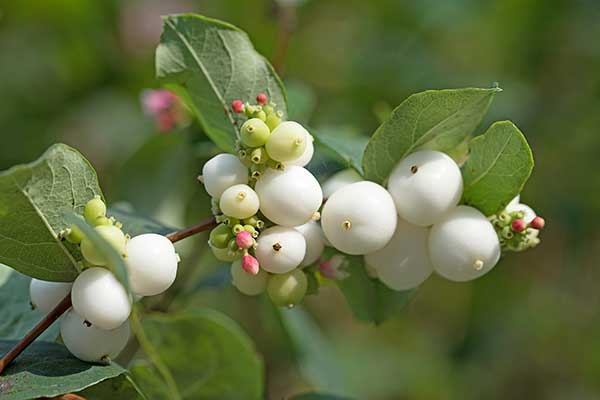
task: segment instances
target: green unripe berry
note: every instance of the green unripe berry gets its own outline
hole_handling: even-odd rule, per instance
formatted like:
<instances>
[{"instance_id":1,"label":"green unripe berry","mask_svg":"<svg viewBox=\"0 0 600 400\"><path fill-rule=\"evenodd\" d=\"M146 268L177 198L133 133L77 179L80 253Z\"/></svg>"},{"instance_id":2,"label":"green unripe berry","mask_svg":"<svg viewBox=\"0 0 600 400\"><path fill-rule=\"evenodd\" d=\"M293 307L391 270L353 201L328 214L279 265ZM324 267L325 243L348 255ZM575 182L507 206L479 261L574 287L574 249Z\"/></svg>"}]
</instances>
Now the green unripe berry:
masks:
<instances>
[{"instance_id":1,"label":"green unripe berry","mask_svg":"<svg viewBox=\"0 0 600 400\"><path fill-rule=\"evenodd\" d=\"M259 147L264 145L267 141L271 133L269 128L265 122L261 119L257 118L251 118L245 122L242 126L240 130L240 137L244 145L251 147Z\"/></svg>"},{"instance_id":2,"label":"green unripe berry","mask_svg":"<svg viewBox=\"0 0 600 400\"><path fill-rule=\"evenodd\" d=\"M68 234L65 237L68 242L75 244L79 244L83 240L84 236L83 232L75 225L71 225L68 230Z\"/></svg>"},{"instance_id":3,"label":"green unripe berry","mask_svg":"<svg viewBox=\"0 0 600 400\"><path fill-rule=\"evenodd\" d=\"M227 222L226 222L230 227L234 227L236 225L240 224L240 220L238 218L232 217L227 217Z\"/></svg>"},{"instance_id":4,"label":"green unripe berry","mask_svg":"<svg viewBox=\"0 0 600 400\"><path fill-rule=\"evenodd\" d=\"M230 252L236 253L239 249L235 237L228 242L228 243L227 247Z\"/></svg>"},{"instance_id":5,"label":"green unripe berry","mask_svg":"<svg viewBox=\"0 0 600 400\"><path fill-rule=\"evenodd\" d=\"M262 106L262 110L267 114L267 116L271 114L275 113L274 107L270 104Z\"/></svg>"},{"instance_id":6,"label":"green unripe berry","mask_svg":"<svg viewBox=\"0 0 600 400\"><path fill-rule=\"evenodd\" d=\"M216 258L221 261L229 262L234 261L240 258L241 256L240 254L233 252L232 252L227 248L222 248L224 249L213 247L215 246L210 246L212 252L215 257Z\"/></svg>"},{"instance_id":7,"label":"green unripe berry","mask_svg":"<svg viewBox=\"0 0 600 400\"><path fill-rule=\"evenodd\" d=\"M221 249L226 248L229 242L233 235L231 228L225 224L220 224L210 232L209 238L211 246Z\"/></svg>"},{"instance_id":8,"label":"green unripe berry","mask_svg":"<svg viewBox=\"0 0 600 400\"><path fill-rule=\"evenodd\" d=\"M94 224L96 226L110 225L114 225L114 220L105 216L97 218Z\"/></svg>"},{"instance_id":9,"label":"green unripe berry","mask_svg":"<svg viewBox=\"0 0 600 400\"><path fill-rule=\"evenodd\" d=\"M93 199L89 200L85 206L84 211L84 216L87 222L95 226L97 225L98 219L102 217L106 217L106 212L107 210L106 205L98 194Z\"/></svg>"},{"instance_id":10,"label":"green unripe berry","mask_svg":"<svg viewBox=\"0 0 600 400\"><path fill-rule=\"evenodd\" d=\"M272 131L280 125L282 121L282 119L278 114L273 112L268 114L265 121L266 124L269 128Z\"/></svg>"},{"instance_id":11,"label":"green unripe berry","mask_svg":"<svg viewBox=\"0 0 600 400\"><path fill-rule=\"evenodd\" d=\"M261 110L256 113L256 117L263 121L265 121L267 117L267 114L262 110Z\"/></svg>"},{"instance_id":12,"label":"green unripe berry","mask_svg":"<svg viewBox=\"0 0 600 400\"><path fill-rule=\"evenodd\" d=\"M242 221L244 225L250 225L254 227L256 227L256 223L257 223L259 219L255 216L252 216L252 217L244 219Z\"/></svg>"},{"instance_id":13,"label":"green unripe berry","mask_svg":"<svg viewBox=\"0 0 600 400\"><path fill-rule=\"evenodd\" d=\"M278 306L283 306L292 307L302 301L307 291L308 283L306 276L302 270L297 269L284 274L275 274L270 277L267 287L268 294L273 303Z\"/></svg>"},{"instance_id":14,"label":"green unripe berry","mask_svg":"<svg viewBox=\"0 0 600 400\"><path fill-rule=\"evenodd\" d=\"M125 254L126 237L120 229L112 225L102 225L95 228L96 232L101 236L121 255ZM108 262L105 257L94 245L88 238L84 237L81 243L81 252L85 259L91 264L99 266L106 266Z\"/></svg>"},{"instance_id":15,"label":"green unripe berry","mask_svg":"<svg viewBox=\"0 0 600 400\"><path fill-rule=\"evenodd\" d=\"M304 153L309 135L305 128L297 122L287 121L280 124L277 128L273 130L266 143L265 147L270 158L283 163L298 159Z\"/></svg>"}]
</instances>

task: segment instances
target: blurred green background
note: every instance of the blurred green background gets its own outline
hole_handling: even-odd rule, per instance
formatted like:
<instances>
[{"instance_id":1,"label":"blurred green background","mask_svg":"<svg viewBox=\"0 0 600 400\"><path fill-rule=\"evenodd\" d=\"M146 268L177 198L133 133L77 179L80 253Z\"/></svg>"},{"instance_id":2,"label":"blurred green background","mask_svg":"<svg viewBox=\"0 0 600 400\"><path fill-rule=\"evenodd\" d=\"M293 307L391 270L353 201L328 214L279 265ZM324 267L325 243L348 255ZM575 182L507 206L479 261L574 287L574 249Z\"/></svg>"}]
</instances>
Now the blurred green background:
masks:
<instances>
[{"instance_id":1,"label":"blurred green background","mask_svg":"<svg viewBox=\"0 0 600 400\"><path fill-rule=\"evenodd\" d=\"M594 399L600 397L600 275L594 266L600 253L600 234L594 222L600 218L600 67L600 2L593 0L451 0L447 1L345 0L267 1L117 0L1 0L0 5L0 169L37 158L51 143L64 142L79 148L96 167L109 202L127 201L140 211L179 227L210 214L206 197L195 179L205 158L215 151L194 125L161 135L140 107L140 91L155 86L153 53L161 29L160 14L191 11L232 22L248 32L259 51L276 63L289 87L293 115L312 126L329 128L337 134L371 134L379 124L378 117L412 93L426 89L474 86L486 87L497 81L505 91L496 97L481 131L493 120L511 119L524 131L534 152L536 168L521 198L548 221L541 246L524 254L506 256L491 273L471 284L454 284L432 276L397 318L378 327L355 321L338 290L327 286L318 297L312 296L305 303L324 333L322 338L300 336L301 345L286 336L267 301L239 296L232 288L201 278L217 267L204 252L203 237L183 245L190 269L198 271L191 289L198 289L183 307L216 307L241 322L266 360L268 398L277 399L307 389L321 389L362 399ZM322 174L325 164L318 162L312 167Z\"/></svg>"}]
</instances>

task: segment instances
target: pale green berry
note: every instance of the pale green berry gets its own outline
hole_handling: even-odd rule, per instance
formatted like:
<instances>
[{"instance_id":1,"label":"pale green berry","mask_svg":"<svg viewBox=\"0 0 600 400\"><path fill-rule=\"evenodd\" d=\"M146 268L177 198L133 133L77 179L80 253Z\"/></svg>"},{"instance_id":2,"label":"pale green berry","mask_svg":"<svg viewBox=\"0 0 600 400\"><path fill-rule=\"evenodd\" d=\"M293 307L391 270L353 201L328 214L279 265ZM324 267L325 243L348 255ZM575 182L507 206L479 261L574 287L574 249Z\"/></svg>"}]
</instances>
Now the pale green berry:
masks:
<instances>
[{"instance_id":1,"label":"pale green berry","mask_svg":"<svg viewBox=\"0 0 600 400\"><path fill-rule=\"evenodd\" d=\"M239 184L230 187L222 193L219 204L220 208L225 215L234 217L239 219L248 218L256 214L259 208L259 198L255 191L247 185L243 184Z\"/></svg>"},{"instance_id":2,"label":"pale green berry","mask_svg":"<svg viewBox=\"0 0 600 400\"><path fill-rule=\"evenodd\" d=\"M263 120L258 118L251 118L245 122L242 126L240 130L240 136L242 143L249 147L259 147L264 145L267 141L271 133L269 128Z\"/></svg>"},{"instance_id":3,"label":"pale green berry","mask_svg":"<svg viewBox=\"0 0 600 400\"><path fill-rule=\"evenodd\" d=\"M252 296L260 294L266 289L269 277L268 273L261 269L260 268L256 275L253 275L245 271L242 267L241 259L232 263L230 270L233 284L241 293Z\"/></svg>"},{"instance_id":4,"label":"pale green berry","mask_svg":"<svg viewBox=\"0 0 600 400\"><path fill-rule=\"evenodd\" d=\"M93 225L97 225L97 220L102 217L106 217L106 212L107 210L106 205L98 194L93 199L89 200L85 206L84 211L84 216L87 222Z\"/></svg>"},{"instance_id":5,"label":"pale green berry","mask_svg":"<svg viewBox=\"0 0 600 400\"><path fill-rule=\"evenodd\" d=\"M292 307L302 301L306 293L308 286L308 282L306 276L302 270L296 269L285 274L273 275L271 276L267 285L267 291L271 300L275 305L280 306Z\"/></svg>"},{"instance_id":6,"label":"pale green berry","mask_svg":"<svg viewBox=\"0 0 600 400\"><path fill-rule=\"evenodd\" d=\"M282 120L281 116L274 112L268 114L265 122L268 127L272 131L276 128L281 124Z\"/></svg>"},{"instance_id":7,"label":"pale green berry","mask_svg":"<svg viewBox=\"0 0 600 400\"><path fill-rule=\"evenodd\" d=\"M221 249L226 248L229 240L233 238L233 234L231 228L225 224L220 224L210 232L209 238L211 246Z\"/></svg>"},{"instance_id":8,"label":"pale green berry","mask_svg":"<svg viewBox=\"0 0 600 400\"><path fill-rule=\"evenodd\" d=\"M94 228L120 255L125 254L126 237L120 229L112 225L102 225ZM105 257L94 245L90 239L84 237L81 243L81 251L85 259L93 265L103 266L107 265L108 261Z\"/></svg>"},{"instance_id":9,"label":"pale green berry","mask_svg":"<svg viewBox=\"0 0 600 400\"><path fill-rule=\"evenodd\" d=\"M219 248L212 246L210 246L212 252L215 257L216 258L221 261L230 262L240 258L242 254L238 254L237 252L232 252L228 247L224 248Z\"/></svg>"},{"instance_id":10,"label":"pale green berry","mask_svg":"<svg viewBox=\"0 0 600 400\"><path fill-rule=\"evenodd\" d=\"M267 152L272 159L281 162L288 162L293 161L302 156L306 148L309 135L307 131L303 126L296 122L291 121L287 121L282 123L273 130L265 145Z\"/></svg>"},{"instance_id":11,"label":"pale green berry","mask_svg":"<svg viewBox=\"0 0 600 400\"><path fill-rule=\"evenodd\" d=\"M79 244L83 240L84 236L83 232L75 225L71 225L69 228L68 233L65 237L68 242L75 244Z\"/></svg>"}]
</instances>

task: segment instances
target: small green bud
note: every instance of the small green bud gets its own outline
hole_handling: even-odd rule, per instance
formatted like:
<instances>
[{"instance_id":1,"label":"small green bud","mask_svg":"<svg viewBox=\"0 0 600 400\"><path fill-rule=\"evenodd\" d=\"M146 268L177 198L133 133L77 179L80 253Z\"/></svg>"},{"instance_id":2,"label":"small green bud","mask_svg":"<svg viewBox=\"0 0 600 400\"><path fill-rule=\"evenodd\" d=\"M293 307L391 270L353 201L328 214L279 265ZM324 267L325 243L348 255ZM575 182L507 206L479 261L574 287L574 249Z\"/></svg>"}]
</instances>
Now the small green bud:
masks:
<instances>
[{"instance_id":1,"label":"small green bud","mask_svg":"<svg viewBox=\"0 0 600 400\"><path fill-rule=\"evenodd\" d=\"M229 226L233 228L235 226L239 224L240 224L240 220L238 218L232 217L227 217L227 222L226 222Z\"/></svg>"},{"instance_id":2,"label":"small green bud","mask_svg":"<svg viewBox=\"0 0 600 400\"><path fill-rule=\"evenodd\" d=\"M106 210L107 212L106 204L102 200L100 195L96 195L93 199L89 200L85 206L84 211L84 216L86 221L91 224L95 226L97 225L97 220L102 217L106 217Z\"/></svg>"},{"instance_id":3,"label":"small green bud","mask_svg":"<svg viewBox=\"0 0 600 400\"><path fill-rule=\"evenodd\" d=\"M250 156L251 161L255 164L261 164L265 163L268 159L266 152L263 147L259 147L254 149L251 153L251 158Z\"/></svg>"},{"instance_id":4,"label":"small green bud","mask_svg":"<svg viewBox=\"0 0 600 400\"><path fill-rule=\"evenodd\" d=\"M249 147L259 147L264 145L267 141L271 133L270 129L262 119L257 118L253 118L246 121L242 126L240 130L240 136L242 143Z\"/></svg>"},{"instance_id":5,"label":"small green bud","mask_svg":"<svg viewBox=\"0 0 600 400\"><path fill-rule=\"evenodd\" d=\"M267 116L276 112L275 111L273 104L272 103L267 105L262 106L262 110L267 114Z\"/></svg>"},{"instance_id":6,"label":"small green bud","mask_svg":"<svg viewBox=\"0 0 600 400\"><path fill-rule=\"evenodd\" d=\"M272 113L267 115L265 122L268 127L272 131L280 125L282 121L282 118L280 117L275 113Z\"/></svg>"},{"instance_id":7,"label":"small green bud","mask_svg":"<svg viewBox=\"0 0 600 400\"><path fill-rule=\"evenodd\" d=\"M230 252L237 252L239 249L235 237L228 242L228 246L227 247Z\"/></svg>"},{"instance_id":8,"label":"small green bud","mask_svg":"<svg viewBox=\"0 0 600 400\"><path fill-rule=\"evenodd\" d=\"M253 106L248 103L246 103L244 107L244 112L248 118L252 118L257 111L257 106Z\"/></svg>"},{"instance_id":9,"label":"small green bud","mask_svg":"<svg viewBox=\"0 0 600 400\"><path fill-rule=\"evenodd\" d=\"M308 284L306 276L302 270L297 269L285 274L276 274L271 276L267 285L267 292L273 303L278 306L292 307L301 302L307 292Z\"/></svg>"},{"instance_id":10,"label":"small green bud","mask_svg":"<svg viewBox=\"0 0 600 400\"><path fill-rule=\"evenodd\" d=\"M250 225L254 227L256 227L256 222L257 224L258 219L256 216L252 216L252 217L244 219L242 221L244 225Z\"/></svg>"},{"instance_id":11,"label":"small green bud","mask_svg":"<svg viewBox=\"0 0 600 400\"><path fill-rule=\"evenodd\" d=\"M103 226L114 225L114 220L113 218L109 218L104 216L105 217L101 217L97 218L94 224L96 226Z\"/></svg>"},{"instance_id":12,"label":"small green bud","mask_svg":"<svg viewBox=\"0 0 600 400\"><path fill-rule=\"evenodd\" d=\"M240 232L244 230L244 226L240 224L235 224L237 225L233 226L233 233L237 235Z\"/></svg>"},{"instance_id":13,"label":"small green bud","mask_svg":"<svg viewBox=\"0 0 600 400\"><path fill-rule=\"evenodd\" d=\"M256 113L256 118L257 118L263 121L266 121L267 117L267 114L262 110L261 110Z\"/></svg>"},{"instance_id":14,"label":"small green bud","mask_svg":"<svg viewBox=\"0 0 600 400\"><path fill-rule=\"evenodd\" d=\"M231 228L225 224L220 224L212 230L209 235L210 245L214 247L222 249L227 247L229 241L233 238L233 234Z\"/></svg>"},{"instance_id":15,"label":"small green bud","mask_svg":"<svg viewBox=\"0 0 600 400\"><path fill-rule=\"evenodd\" d=\"M251 225L244 225L244 230L248 232L254 237L256 237L253 235L258 235L258 233L255 228Z\"/></svg>"},{"instance_id":16,"label":"small green bud","mask_svg":"<svg viewBox=\"0 0 600 400\"><path fill-rule=\"evenodd\" d=\"M95 229L119 254L124 255L125 253L126 237L120 229L112 225L103 225L95 227ZM91 264L99 266L106 266L108 262L100 251L98 251L92 242L88 239L85 236L81 242L81 252L85 259Z\"/></svg>"},{"instance_id":17,"label":"small green bud","mask_svg":"<svg viewBox=\"0 0 600 400\"><path fill-rule=\"evenodd\" d=\"M83 232L75 225L71 225L67 230L65 237L68 242L75 244L79 244L83 240L84 236Z\"/></svg>"},{"instance_id":18,"label":"small green bud","mask_svg":"<svg viewBox=\"0 0 600 400\"><path fill-rule=\"evenodd\" d=\"M210 247L212 252L215 257L216 258L221 261L229 262L234 261L240 258L242 256L241 255L230 251L227 247L222 249L211 246Z\"/></svg>"}]
</instances>

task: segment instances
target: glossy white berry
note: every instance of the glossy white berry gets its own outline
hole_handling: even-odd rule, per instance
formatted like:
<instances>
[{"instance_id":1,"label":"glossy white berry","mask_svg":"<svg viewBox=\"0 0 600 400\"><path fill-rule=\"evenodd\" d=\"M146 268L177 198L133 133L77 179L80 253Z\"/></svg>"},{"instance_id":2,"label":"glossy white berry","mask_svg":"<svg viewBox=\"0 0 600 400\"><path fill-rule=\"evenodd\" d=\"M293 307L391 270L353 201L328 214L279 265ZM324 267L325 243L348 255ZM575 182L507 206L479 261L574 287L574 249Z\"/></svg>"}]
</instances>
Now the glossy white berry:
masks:
<instances>
[{"instance_id":1,"label":"glossy white berry","mask_svg":"<svg viewBox=\"0 0 600 400\"><path fill-rule=\"evenodd\" d=\"M312 135L308 134L308 138L305 150L300 157L292 161L284 163L287 165L294 165L303 167L307 165L311 161L314 154L314 139Z\"/></svg>"},{"instance_id":2,"label":"glossy white berry","mask_svg":"<svg viewBox=\"0 0 600 400\"><path fill-rule=\"evenodd\" d=\"M258 239L255 254L261 268L269 272L279 274L285 273L295 268L301 264L306 253L306 242L303 235L295 229L281 226L275 226L262 231Z\"/></svg>"},{"instance_id":3,"label":"glossy white berry","mask_svg":"<svg viewBox=\"0 0 600 400\"><path fill-rule=\"evenodd\" d=\"M462 196L463 186L462 176L458 165L447 155L441 152L428 150L423 150L411 154L398 163L390 175L387 188L394 199L399 216L410 223L421 226L429 226L439 221L445 214L456 206Z\"/></svg>"},{"instance_id":4,"label":"glossy white berry","mask_svg":"<svg viewBox=\"0 0 600 400\"><path fill-rule=\"evenodd\" d=\"M378 184L367 181L362 181L345 186L338 190L328 199L323 208L321 221L321 225L326 237L332 246L345 253L355 255L360 255L374 252L384 247L392 237L396 228L397 220L397 215L393 200L388 192Z\"/></svg>"},{"instance_id":5,"label":"glossy white berry","mask_svg":"<svg viewBox=\"0 0 600 400\"><path fill-rule=\"evenodd\" d=\"M431 228L428 242L430 258L436 272L447 279L454 281L467 281L480 277L492 269L499 260L501 252L499 241L496 233L492 225L484 215L476 209L468 206L458 206Z\"/></svg>"},{"instance_id":6,"label":"glossy white berry","mask_svg":"<svg viewBox=\"0 0 600 400\"><path fill-rule=\"evenodd\" d=\"M425 281L431 274L433 270L429 257L427 245L429 229L410 224L399 218L395 232L389 243L383 248L373 253L365 255L365 263L374 269L375 275L386 285L392 289L400 291L415 288Z\"/></svg>"},{"instance_id":7,"label":"glossy white berry","mask_svg":"<svg viewBox=\"0 0 600 400\"><path fill-rule=\"evenodd\" d=\"M202 170L202 179L206 190L212 198L219 198L226 189L237 184L244 184L248 183L248 169L235 155L223 153L212 158L205 163Z\"/></svg>"},{"instance_id":8,"label":"glossy white berry","mask_svg":"<svg viewBox=\"0 0 600 400\"><path fill-rule=\"evenodd\" d=\"M310 220L321 206L323 197L320 185L314 176L307 169L297 166L286 166L283 171L272 169L268 169L259 179L256 184L256 191L260 200L260 211L270 220L276 224L291 227L302 225Z\"/></svg>"},{"instance_id":9,"label":"glossy white berry","mask_svg":"<svg viewBox=\"0 0 600 400\"><path fill-rule=\"evenodd\" d=\"M30 297L32 306L40 311L44 314L46 314L57 306L63 298L65 298L69 293L73 284L69 282L53 282L40 280L33 278L30 283Z\"/></svg>"},{"instance_id":10,"label":"glossy white berry","mask_svg":"<svg viewBox=\"0 0 600 400\"><path fill-rule=\"evenodd\" d=\"M131 289L135 294L145 296L152 296L162 293L170 287L177 276L178 257L171 241L164 236L156 234L150 233L134 237L128 242L126 247L127 255L126 261Z\"/></svg>"},{"instance_id":11,"label":"glossy white berry","mask_svg":"<svg viewBox=\"0 0 600 400\"><path fill-rule=\"evenodd\" d=\"M86 362L107 362L116 358L125 347L130 337L130 326L128 320L116 329L110 330L104 330L100 329L86 321L73 310L71 309L62 318L60 324L60 330L63 343L72 355Z\"/></svg>"},{"instance_id":12,"label":"glossy white berry","mask_svg":"<svg viewBox=\"0 0 600 400\"><path fill-rule=\"evenodd\" d=\"M325 238L321 227L316 221L310 221L305 224L294 228L303 235L306 242L306 252L303 260L300 266L307 266L316 262L323 252L325 245Z\"/></svg>"},{"instance_id":13,"label":"glossy white berry","mask_svg":"<svg viewBox=\"0 0 600 400\"><path fill-rule=\"evenodd\" d=\"M278 125L271 133L265 145L266 150L269 156L274 160L284 163L294 161L302 156L309 140L309 132L300 124L293 121L286 121Z\"/></svg>"},{"instance_id":14,"label":"glossy white berry","mask_svg":"<svg viewBox=\"0 0 600 400\"><path fill-rule=\"evenodd\" d=\"M109 270L99 267L95 267L84 270L76 279L73 284L71 295L74 310L82 317L94 325L98 328L108 330L115 329L124 323L130 315L131 309L131 304L129 296L124 288Z\"/></svg>"},{"instance_id":15,"label":"glossy white berry","mask_svg":"<svg viewBox=\"0 0 600 400\"><path fill-rule=\"evenodd\" d=\"M336 173L325 181L322 187L323 194L324 198L329 198L334 192L343 187L356 182L363 180L363 178L353 169L346 169Z\"/></svg>"},{"instance_id":16,"label":"glossy white berry","mask_svg":"<svg viewBox=\"0 0 600 400\"><path fill-rule=\"evenodd\" d=\"M241 260L238 260L232 263L230 270L233 285L242 293L251 296L258 295L266 290L269 274L261 269L259 271L255 276L247 272L243 269Z\"/></svg>"},{"instance_id":17,"label":"glossy white berry","mask_svg":"<svg viewBox=\"0 0 600 400\"><path fill-rule=\"evenodd\" d=\"M256 214L259 209L259 198L256 192L250 187L244 184L239 184L230 187L223 192L220 199L219 206L223 213L228 216L240 219L248 218Z\"/></svg>"}]
</instances>

